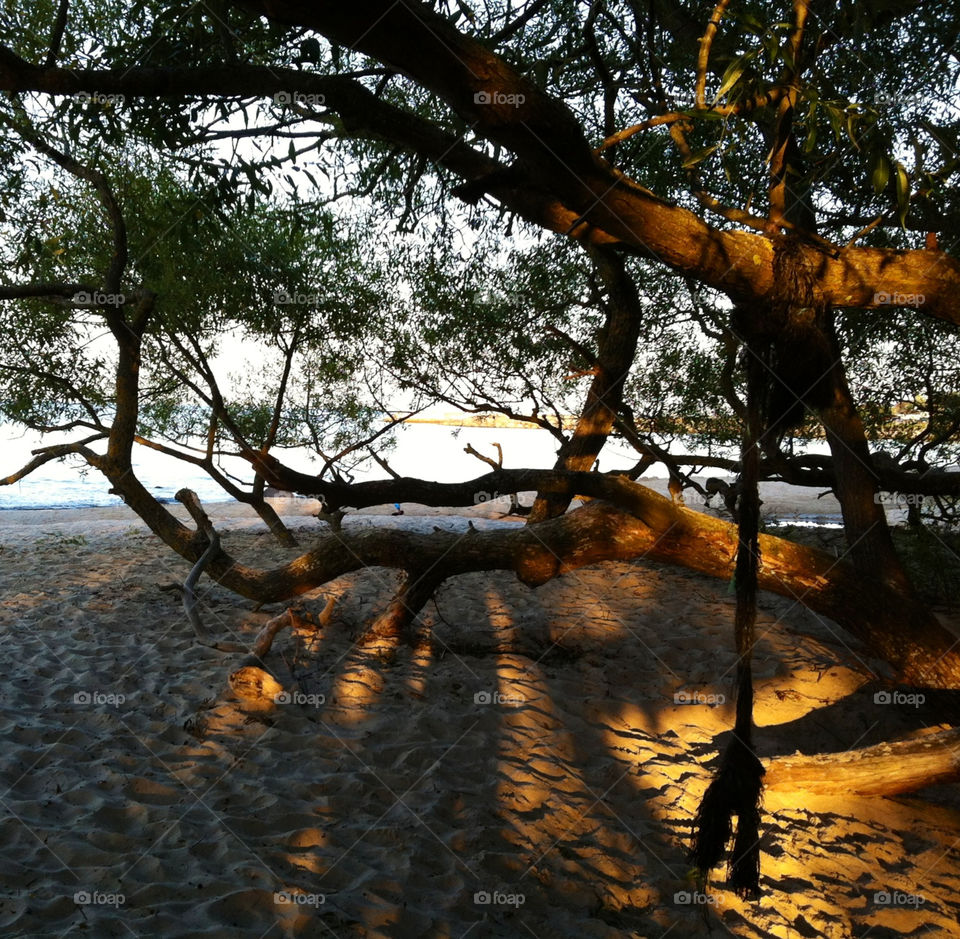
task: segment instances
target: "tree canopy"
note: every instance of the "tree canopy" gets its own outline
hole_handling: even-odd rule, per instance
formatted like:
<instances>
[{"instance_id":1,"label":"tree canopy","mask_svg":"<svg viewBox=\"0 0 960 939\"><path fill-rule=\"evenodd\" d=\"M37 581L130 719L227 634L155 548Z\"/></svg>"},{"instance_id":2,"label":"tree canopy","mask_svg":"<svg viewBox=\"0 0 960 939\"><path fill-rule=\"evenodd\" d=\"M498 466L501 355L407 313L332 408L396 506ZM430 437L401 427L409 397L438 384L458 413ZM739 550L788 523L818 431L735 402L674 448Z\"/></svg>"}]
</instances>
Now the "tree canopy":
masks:
<instances>
[{"instance_id":1,"label":"tree canopy","mask_svg":"<svg viewBox=\"0 0 960 939\"><path fill-rule=\"evenodd\" d=\"M267 483L319 494L332 507L358 504L349 468L389 438L377 420L401 394L410 411L440 401L469 410L492 410L548 429L559 441L558 472L590 470L609 434L618 433L638 449L634 478L658 459L686 486L694 468L739 469L731 450L745 414L742 356L751 343L769 344L771 399L760 477L833 488L842 501L852 563L878 570L909 596L876 495L879 490L913 493L939 521L952 519L957 491L956 324L957 19L940 5L688 3L393 4L371 0L344 8L291 2L195 4L7 4L0 27L5 268L0 399L5 417L39 430L68 429L85 436L39 453L28 469L73 449L112 479L122 477L133 445L161 448L207 470L234 497L250 502L282 533L262 490ZM254 382L224 376L216 352L239 338L255 343L266 359ZM138 510L188 558L201 546L145 501ZM275 456L304 444L322 461L309 484ZM531 525L562 512L570 497L555 494L535 505ZM222 470L226 454L241 454L257 473L243 481ZM796 435L825 434L831 455L805 454ZM694 457L670 452L681 433L703 447ZM403 498L404 486L389 479L376 495ZM117 488L134 508L140 496Z\"/></svg>"},{"instance_id":2,"label":"tree canopy","mask_svg":"<svg viewBox=\"0 0 960 939\"><path fill-rule=\"evenodd\" d=\"M391 566L405 575L394 602L368 626L371 637L401 637L441 582L471 570L508 569L532 587L587 563L646 555L729 578L737 556L737 650L748 690L754 585L780 592L835 620L914 685L956 689L960 676L956 639L919 594L892 539L881 493L910 494L916 525L953 523L960 494L958 360L960 109L959 9L936 2L753 3L613 0L425 3L413 0L189 2L7 2L0 13L0 216L4 232L0 294L0 415L36 431L72 434L0 481L10 483L67 454L85 459L172 549L233 591L260 602L282 602L361 566ZM204 470L232 497L252 505L281 540L294 541L265 495L267 485L321 498L329 526L296 561L266 571L245 565L222 547L195 497L181 494L196 524L189 528L148 492L131 468L134 447L155 448ZM407 415L438 402L469 412L495 412L553 433L559 450L553 469L502 469L452 484L400 477L389 468L389 433ZM464 536L342 527L344 510L393 502L468 506L480 491L516 492L538 492L525 526ZM757 480L779 480L834 490L842 506L847 548L842 558L757 531ZM665 465L677 494L708 466L740 476L739 528L653 494L636 481L655 461ZM637 451L630 472L596 472L605 441L616 433ZM224 364L237 347L257 350L258 365L238 374ZM352 471L372 459L384 478L356 483ZM750 760L748 694L736 735ZM317 472L296 470L288 455L308 449ZM698 864L709 869L717 858L701 843ZM243 479L227 467L230 456L250 467ZM829 453L804 448L811 436L825 439ZM734 872L748 893L757 871ZM594 500L567 512L576 495Z\"/></svg>"}]
</instances>

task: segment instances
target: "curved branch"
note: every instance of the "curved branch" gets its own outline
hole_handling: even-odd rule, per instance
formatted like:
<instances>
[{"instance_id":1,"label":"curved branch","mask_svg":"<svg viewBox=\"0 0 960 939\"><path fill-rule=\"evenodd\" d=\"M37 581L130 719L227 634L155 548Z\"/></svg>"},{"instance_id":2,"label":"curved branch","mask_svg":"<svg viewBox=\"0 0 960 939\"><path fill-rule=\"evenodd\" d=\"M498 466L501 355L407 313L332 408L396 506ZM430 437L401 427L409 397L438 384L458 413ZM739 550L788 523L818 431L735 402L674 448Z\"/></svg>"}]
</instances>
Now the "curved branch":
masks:
<instances>
[{"instance_id":1,"label":"curved branch","mask_svg":"<svg viewBox=\"0 0 960 939\"><path fill-rule=\"evenodd\" d=\"M105 278L105 286L108 293L119 293L128 258L127 235L125 220L108 178L102 171L90 167L55 147L40 135L33 126L28 124L25 113L17 124L6 118L0 117L13 130L27 141L40 153L46 156L70 174L92 186L107 214L113 235L113 252ZM107 319L113 329L113 323L120 315L107 315Z\"/></svg>"},{"instance_id":2,"label":"curved branch","mask_svg":"<svg viewBox=\"0 0 960 939\"><path fill-rule=\"evenodd\" d=\"M695 88L695 102L698 109L706 109L705 96L706 77L712 45L721 20L729 3L729 0L719 0L710 18L703 36L699 39L699 48Z\"/></svg>"},{"instance_id":3,"label":"curved branch","mask_svg":"<svg viewBox=\"0 0 960 939\"><path fill-rule=\"evenodd\" d=\"M195 592L196 584L209 563L220 551L220 539L219 535L205 515L206 524L202 530L209 539L209 545L191 570L183 585L183 606L188 619L193 627L197 639L206 643L210 641L210 635L203 623L197 609L197 600ZM187 490L181 490L177 495L178 500L186 504L185 494Z\"/></svg>"},{"instance_id":4,"label":"curved branch","mask_svg":"<svg viewBox=\"0 0 960 939\"><path fill-rule=\"evenodd\" d=\"M672 505L670 501L622 476L548 471L501 470L469 483L444 484L408 479L356 484L349 489L382 496L387 491L414 494L405 500L431 505L456 505L466 489L476 495L478 485L520 486L545 492L572 492L590 496L597 500L571 513L515 530L422 533L395 529L347 529L317 537L315 548L281 567L265 570L246 566L222 551L208 563L208 573L224 587L260 603L278 602L298 596L344 574L371 566L429 573L431 578L446 578L471 571L508 570L532 587L591 563L647 557L730 579L736 547L736 529L727 522ZM761 536L760 587L789 597L833 619L894 666L909 684L932 687L960 687L960 643L913 595L879 579L865 592L862 575L850 564L826 553L770 536ZM102 469L130 507L177 553L194 563L207 548L207 539L181 525L133 475L105 461Z\"/></svg>"},{"instance_id":5,"label":"curved branch","mask_svg":"<svg viewBox=\"0 0 960 939\"><path fill-rule=\"evenodd\" d=\"M0 486L13 484L23 479L40 467L52 461L70 455L81 455L92 465L98 465L91 458L99 459L98 455L88 449L86 445L96 440L108 438L107 432L101 432L77 442L57 445L46 448L19 470L5 477L0 478Z\"/></svg>"},{"instance_id":6,"label":"curved branch","mask_svg":"<svg viewBox=\"0 0 960 939\"><path fill-rule=\"evenodd\" d=\"M759 234L714 229L685 208L663 201L621 175L592 151L575 116L560 102L548 96L483 45L463 35L425 5L387 0L359 0L350 4L308 4L300 0L242 3L245 7L271 19L303 25L398 68L447 101L479 134L515 153L522 160L524 173L512 183L501 180L487 190L511 210L545 228L599 244L617 243L636 254L656 259L741 299L763 298L774 284L772 239ZM465 179L477 180L504 167L427 121L384 103L353 79L317 77L292 70L252 67L239 68L76 70L38 68L0 46L0 89L65 94L93 91L134 96L268 96L281 91L324 94L327 107L340 114L348 134L372 133L414 149ZM929 251L858 248L827 250L810 244L803 249L805 263L818 274L815 300L831 306L873 308L889 303L888 295L899 292L912 298L919 311L959 325L960 263L939 251L933 264ZM479 105L476 95L493 93L524 96L523 107Z\"/></svg>"}]
</instances>

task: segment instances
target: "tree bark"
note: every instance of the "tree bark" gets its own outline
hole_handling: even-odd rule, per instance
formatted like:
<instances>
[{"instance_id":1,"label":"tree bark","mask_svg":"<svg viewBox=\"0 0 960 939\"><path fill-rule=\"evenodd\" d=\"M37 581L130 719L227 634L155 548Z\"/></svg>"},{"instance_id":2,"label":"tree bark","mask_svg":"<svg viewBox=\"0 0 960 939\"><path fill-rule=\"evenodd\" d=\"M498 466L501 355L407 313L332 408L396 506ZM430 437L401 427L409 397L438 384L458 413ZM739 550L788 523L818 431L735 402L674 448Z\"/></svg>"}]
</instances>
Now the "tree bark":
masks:
<instances>
[{"instance_id":1,"label":"tree bark","mask_svg":"<svg viewBox=\"0 0 960 939\"><path fill-rule=\"evenodd\" d=\"M769 791L799 790L819 794L894 795L960 779L960 728L946 730L890 743L885 743L860 750L810 756L781 757L767 762L764 787Z\"/></svg>"},{"instance_id":2,"label":"tree bark","mask_svg":"<svg viewBox=\"0 0 960 939\"><path fill-rule=\"evenodd\" d=\"M471 504L471 499L453 503L442 496L447 488L475 491L484 486L506 492L512 479L523 477L526 487L546 490L550 487L587 494L598 500L572 513L519 529L462 533L437 531L429 534L391 529L347 530L317 537L314 549L283 566L268 570L247 567L224 551L210 560L208 575L235 593L263 603L279 602L307 592L339 576L369 566L428 571L440 580L471 571L510 570L523 582L534 587L591 563L644 557L686 567L728 580L732 575L737 542L736 528L723 520L674 506L669 500L623 477L588 473L566 474L503 470L465 484L415 484L435 490L431 504ZM955 636L938 622L921 603L889 584L865 580L857 569L827 553L762 534L759 587L787 596L834 620L894 667L904 682L921 687L960 688L960 646ZM112 481L130 505L170 547L194 564L206 547L206 539L183 526L130 474ZM908 631L904 624L924 622L924 629ZM409 479L389 481L398 487Z\"/></svg>"},{"instance_id":3,"label":"tree bark","mask_svg":"<svg viewBox=\"0 0 960 939\"><path fill-rule=\"evenodd\" d=\"M555 466L557 470L588 471L592 468L613 427L622 403L624 384L634 361L642 318L642 309L634 282L627 272L623 258L609 249L593 248L590 253L595 267L607 290L607 317L598 341L596 361L596 371L572 437L559 453ZM539 494L528 517L528 523L534 523L562 514L568 507L572 497L563 494L545 495Z\"/></svg>"}]
</instances>

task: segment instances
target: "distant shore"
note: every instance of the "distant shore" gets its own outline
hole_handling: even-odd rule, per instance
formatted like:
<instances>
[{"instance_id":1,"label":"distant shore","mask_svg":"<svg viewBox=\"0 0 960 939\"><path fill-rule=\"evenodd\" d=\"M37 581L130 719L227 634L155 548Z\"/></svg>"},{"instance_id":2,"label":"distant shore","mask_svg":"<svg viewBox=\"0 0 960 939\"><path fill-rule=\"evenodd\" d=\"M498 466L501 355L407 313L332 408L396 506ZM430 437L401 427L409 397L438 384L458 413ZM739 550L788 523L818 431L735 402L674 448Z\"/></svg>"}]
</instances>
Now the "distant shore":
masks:
<instances>
[{"instance_id":1,"label":"distant shore","mask_svg":"<svg viewBox=\"0 0 960 939\"><path fill-rule=\"evenodd\" d=\"M123 504L111 506L64 508L7 508L0 513L0 543L11 539L14 532L53 530L65 533L82 534L134 529L146 531L146 526L132 510ZM823 495L817 490L776 483L765 483L761 485L762 513L769 523L812 525L827 527L841 524L840 506L833 494ZM467 516L471 518L502 519L508 511L510 498L503 496L473 506L433 507L411 504L401 504L405 517ZM232 501L203 501L214 524L231 529L260 527L264 523L249 506ZM284 520L297 525L311 518L321 508L318 500L289 496L269 500ZM685 495L686 506L692 510L716 512L720 505L719 496L713 500L714 510L704 506L702 496L688 489ZM393 504L351 510L350 515L375 516L391 516L397 511ZM663 495L668 495L666 478L642 478L639 482ZM176 502L166 505L170 512L187 524L192 525L185 509ZM535 493L529 492L518 495L522 504L532 505ZM891 522L898 521L897 511L889 511Z\"/></svg>"}]
</instances>

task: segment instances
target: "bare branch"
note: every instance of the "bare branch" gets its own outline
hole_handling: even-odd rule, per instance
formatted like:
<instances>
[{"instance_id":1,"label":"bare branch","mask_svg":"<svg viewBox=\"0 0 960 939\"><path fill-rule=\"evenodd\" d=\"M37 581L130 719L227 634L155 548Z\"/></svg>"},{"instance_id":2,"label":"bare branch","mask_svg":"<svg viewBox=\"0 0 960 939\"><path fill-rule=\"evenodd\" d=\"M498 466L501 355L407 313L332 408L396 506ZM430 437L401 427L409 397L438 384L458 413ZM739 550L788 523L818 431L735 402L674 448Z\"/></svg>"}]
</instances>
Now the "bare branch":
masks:
<instances>
[{"instance_id":1,"label":"bare branch","mask_svg":"<svg viewBox=\"0 0 960 939\"><path fill-rule=\"evenodd\" d=\"M0 479L0 485L11 485L28 476L38 468L54 460L75 454L82 455L92 466L97 466L100 459L98 455L88 449L87 445L97 440L105 439L108 435L101 432L74 443L62 444L50 447L38 452L32 460L19 470L14 473Z\"/></svg>"}]
</instances>

